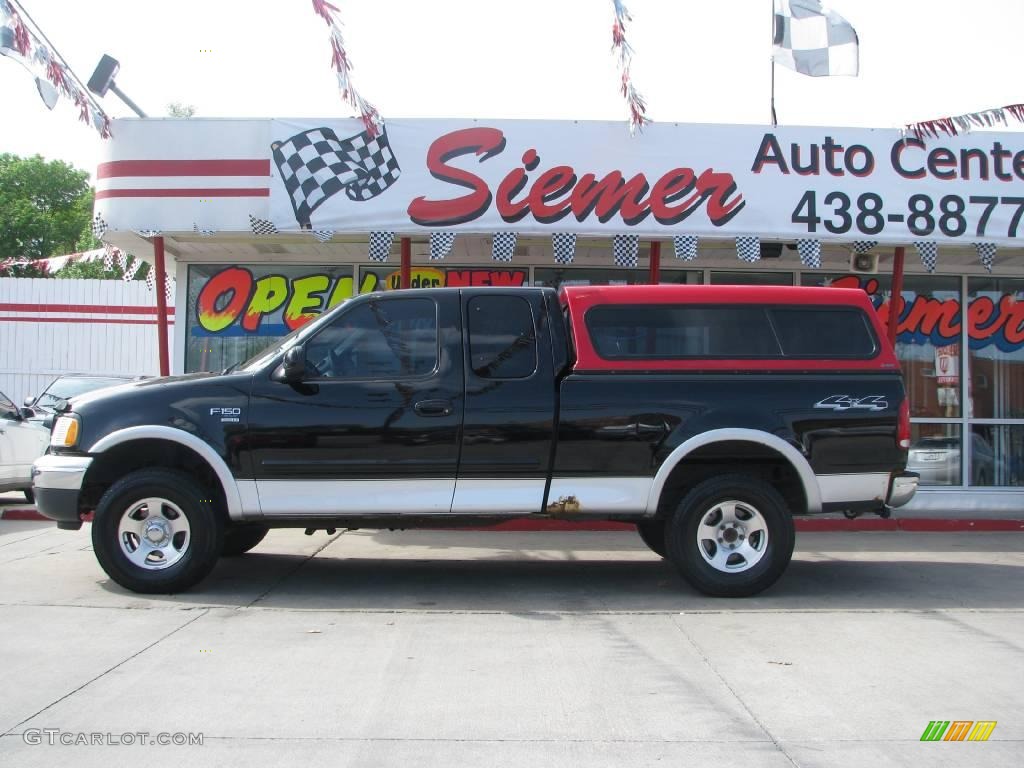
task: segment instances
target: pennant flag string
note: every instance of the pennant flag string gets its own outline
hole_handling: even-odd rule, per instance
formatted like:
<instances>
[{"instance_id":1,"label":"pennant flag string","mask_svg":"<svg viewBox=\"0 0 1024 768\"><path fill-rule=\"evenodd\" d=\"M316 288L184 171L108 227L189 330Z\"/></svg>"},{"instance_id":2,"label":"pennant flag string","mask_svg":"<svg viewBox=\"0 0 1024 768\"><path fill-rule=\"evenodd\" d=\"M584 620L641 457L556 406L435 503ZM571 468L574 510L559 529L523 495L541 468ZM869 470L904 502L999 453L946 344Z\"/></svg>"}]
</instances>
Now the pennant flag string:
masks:
<instances>
[{"instance_id":1,"label":"pennant flag string","mask_svg":"<svg viewBox=\"0 0 1024 768\"><path fill-rule=\"evenodd\" d=\"M630 131L632 135L636 130L640 130L651 121L646 115L646 102L636 89L632 81L630 71L633 49L626 39L626 23L633 20L622 0L612 0L614 11L614 20L612 30L612 50L618 57L620 76L620 91L627 104L630 114Z\"/></svg>"},{"instance_id":2,"label":"pennant flag string","mask_svg":"<svg viewBox=\"0 0 1024 768\"><path fill-rule=\"evenodd\" d=\"M451 231L443 232L438 231L430 233L429 248L430 253L429 257L431 261L442 260L451 252L456 237L456 233Z\"/></svg>"},{"instance_id":3,"label":"pennant flag string","mask_svg":"<svg viewBox=\"0 0 1024 768\"><path fill-rule=\"evenodd\" d=\"M330 29L332 56L332 67L335 69L342 99L358 113L371 139L380 133L381 119L378 110L369 102L363 98L356 88L351 77L352 64L348 56L342 34L338 8L325 0L312 0L314 12L324 20Z\"/></svg>"},{"instance_id":4,"label":"pennant flag string","mask_svg":"<svg viewBox=\"0 0 1024 768\"><path fill-rule=\"evenodd\" d=\"M517 233L511 232L494 233L492 244L492 260L499 262L511 262L513 257L517 241Z\"/></svg>"},{"instance_id":5,"label":"pennant flag string","mask_svg":"<svg viewBox=\"0 0 1024 768\"><path fill-rule=\"evenodd\" d=\"M902 130L904 136L911 134L920 141L928 137L937 138L940 131L948 136L956 136L962 133L968 133L975 127L992 127L998 124L1008 125L1008 116L1019 122L1024 123L1024 102L995 108L953 116L906 124Z\"/></svg>"},{"instance_id":6,"label":"pennant flag string","mask_svg":"<svg viewBox=\"0 0 1024 768\"><path fill-rule=\"evenodd\" d=\"M635 268L638 264L639 237L636 235L615 235L613 238L613 259L616 266L628 268Z\"/></svg>"},{"instance_id":7,"label":"pennant flag string","mask_svg":"<svg viewBox=\"0 0 1024 768\"><path fill-rule=\"evenodd\" d=\"M674 255L678 259L689 261L696 259L697 253L698 238L694 235L673 236Z\"/></svg>"},{"instance_id":8,"label":"pennant flag string","mask_svg":"<svg viewBox=\"0 0 1024 768\"><path fill-rule=\"evenodd\" d=\"M103 139L110 138L110 119L88 91L67 63L24 8L14 0L0 0L0 52L18 61L35 76L37 89L47 108L53 109L60 94L69 100L79 109L79 120L94 127Z\"/></svg>"}]
</instances>

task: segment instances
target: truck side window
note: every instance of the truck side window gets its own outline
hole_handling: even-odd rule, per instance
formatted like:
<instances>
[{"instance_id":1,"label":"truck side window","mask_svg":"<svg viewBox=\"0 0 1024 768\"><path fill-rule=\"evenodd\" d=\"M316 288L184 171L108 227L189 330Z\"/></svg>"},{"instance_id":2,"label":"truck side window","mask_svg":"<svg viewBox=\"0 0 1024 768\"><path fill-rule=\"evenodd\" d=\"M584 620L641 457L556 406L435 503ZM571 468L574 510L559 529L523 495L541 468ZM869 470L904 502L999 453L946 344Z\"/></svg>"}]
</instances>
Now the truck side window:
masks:
<instances>
[{"instance_id":1,"label":"truck side window","mask_svg":"<svg viewBox=\"0 0 1024 768\"><path fill-rule=\"evenodd\" d=\"M436 304L431 299L402 299L372 300L343 313L329 326L318 333L306 343L307 370L323 378L388 379L424 376L436 369L438 359L438 329Z\"/></svg>"},{"instance_id":2,"label":"truck side window","mask_svg":"<svg viewBox=\"0 0 1024 768\"><path fill-rule=\"evenodd\" d=\"M472 297L467 306L470 360L473 373L482 378L507 379L530 377L537 368L536 332L531 307L523 297L497 295Z\"/></svg>"}]
</instances>

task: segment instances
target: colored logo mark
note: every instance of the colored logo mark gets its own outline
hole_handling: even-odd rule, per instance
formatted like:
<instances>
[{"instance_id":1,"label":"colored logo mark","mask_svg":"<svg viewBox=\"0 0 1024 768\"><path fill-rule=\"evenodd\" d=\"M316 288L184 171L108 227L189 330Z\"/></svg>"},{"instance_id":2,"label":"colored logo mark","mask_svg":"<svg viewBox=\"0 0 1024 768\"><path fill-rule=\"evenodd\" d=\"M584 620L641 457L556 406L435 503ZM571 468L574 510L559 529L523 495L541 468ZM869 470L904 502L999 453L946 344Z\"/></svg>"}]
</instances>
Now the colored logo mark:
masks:
<instances>
[{"instance_id":1,"label":"colored logo mark","mask_svg":"<svg viewBox=\"0 0 1024 768\"><path fill-rule=\"evenodd\" d=\"M987 741L997 724L997 721L930 721L919 741Z\"/></svg>"}]
</instances>

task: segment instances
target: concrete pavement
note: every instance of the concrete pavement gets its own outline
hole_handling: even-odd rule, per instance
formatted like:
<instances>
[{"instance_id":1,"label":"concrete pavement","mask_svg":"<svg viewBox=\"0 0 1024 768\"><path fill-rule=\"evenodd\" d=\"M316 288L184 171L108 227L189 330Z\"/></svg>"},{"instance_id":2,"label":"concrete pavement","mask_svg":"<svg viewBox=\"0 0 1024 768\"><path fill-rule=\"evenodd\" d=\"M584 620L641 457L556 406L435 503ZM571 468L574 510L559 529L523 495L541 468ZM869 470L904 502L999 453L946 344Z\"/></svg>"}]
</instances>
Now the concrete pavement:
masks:
<instances>
[{"instance_id":1,"label":"concrete pavement","mask_svg":"<svg viewBox=\"0 0 1024 768\"><path fill-rule=\"evenodd\" d=\"M912 534L908 533L800 534L792 568L772 590L758 598L725 602L697 595L630 533L352 532L306 537L299 531L274 531L252 554L223 562L200 588L184 595L147 597L127 593L106 579L91 553L88 528L64 533L45 523L1 521L0 537L0 764L21 766L137 764L168 765L537 765L936 766L1018 766L1024 759L1024 535L1016 533ZM41 729L105 734L194 732L203 734L203 746L66 746L24 743ZM918 740L930 720L998 720L990 742L923 743Z\"/></svg>"}]
</instances>

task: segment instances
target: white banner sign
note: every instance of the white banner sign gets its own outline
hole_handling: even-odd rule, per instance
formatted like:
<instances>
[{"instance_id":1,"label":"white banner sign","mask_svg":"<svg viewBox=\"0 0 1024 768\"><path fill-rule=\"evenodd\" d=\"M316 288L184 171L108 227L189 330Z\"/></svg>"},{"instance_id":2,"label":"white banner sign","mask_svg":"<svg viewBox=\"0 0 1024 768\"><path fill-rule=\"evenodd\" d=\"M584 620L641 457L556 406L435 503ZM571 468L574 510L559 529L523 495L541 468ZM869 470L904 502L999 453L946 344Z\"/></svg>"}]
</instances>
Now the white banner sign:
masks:
<instances>
[{"instance_id":1,"label":"white banner sign","mask_svg":"<svg viewBox=\"0 0 1024 768\"><path fill-rule=\"evenodd\" d=\"M249 230L249 215L272 224L278 231L393 232L422 234L429 231L552 233L609 236L620 232L660 238L684 233L719 239L751 234L771 239L873 240L895 244L924 240L964 244L984 241L1013 246L1024 231L1024 134L986 133L923 142L892 130L655 124L632 138L621 123L524 121L390 120L379 137L369 138L359 120L189 121L117 121L109 161L100 167L96 208L112 229L217 230Z\"/></svg>"}]
</instances>

